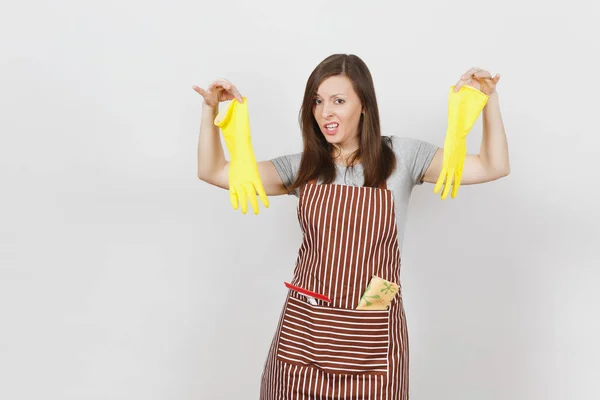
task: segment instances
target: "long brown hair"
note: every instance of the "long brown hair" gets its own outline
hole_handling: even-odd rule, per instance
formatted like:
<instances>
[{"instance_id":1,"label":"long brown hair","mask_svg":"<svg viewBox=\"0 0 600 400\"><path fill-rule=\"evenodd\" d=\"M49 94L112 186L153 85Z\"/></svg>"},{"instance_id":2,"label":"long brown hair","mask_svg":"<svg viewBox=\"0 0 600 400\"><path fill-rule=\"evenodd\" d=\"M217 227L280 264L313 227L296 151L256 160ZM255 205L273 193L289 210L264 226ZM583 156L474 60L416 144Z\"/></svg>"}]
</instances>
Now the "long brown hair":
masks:
<instances>
[{"instance_id":1,"label":"long brown hair","mask_svg":"<svg viewBox=\"0 0 600 400\"><path fill-rule=\"evenodd\" d=\"M333 146L324 137L313 115L314 96L322 82L328 77L341 75L347 77L352 83L354 90L357 94L364 109L359 122L359 147L349 158L349 165L353 166L357 159L362 163L364 176L364 186L376 187L390 176L396 167L396 158L393 151L390 137L381 137L379 114L373 81L369 70L365 63L358 56L351 54L333 54L322 61L313 71L309 77L306 85L303 102L299 114L299 122L303 139L303 152L296 180L288 190L293 190L300 187L313 178L322 178L324 183L331 183L335 180L336 169L332 154Z\"/></svg>"}]
</instances>

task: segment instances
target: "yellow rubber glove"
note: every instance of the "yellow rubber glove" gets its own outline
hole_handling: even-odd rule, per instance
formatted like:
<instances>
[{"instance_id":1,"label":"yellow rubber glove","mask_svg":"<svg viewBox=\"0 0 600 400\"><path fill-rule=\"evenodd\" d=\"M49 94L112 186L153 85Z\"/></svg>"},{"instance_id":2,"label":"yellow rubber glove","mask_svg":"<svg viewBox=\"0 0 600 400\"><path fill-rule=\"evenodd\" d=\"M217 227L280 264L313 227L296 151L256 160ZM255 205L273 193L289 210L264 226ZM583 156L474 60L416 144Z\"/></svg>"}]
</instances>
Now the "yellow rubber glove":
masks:
<instances>
[{"instance_id":1,"label":"yellow rubber glove","mask_svg":"<svg viewBox=\"0 0 600 400\"><path fill-rule=\"evenodd\" d=\"M433 191L437 194L441 189L444 186L441 196L442 201L446 198L452 185L452 198L456 197L461 181L464 162L466 155L466 137L486 104L488 99L487 95L471 86L463 85L458 92L454 93L454 86L451 86L448 101L448 122L443 152L443 166Z\"/></svg>"},{"instance_id":2,"label":"yellow rubber glove","mask_svg":"<svg viewBox=\"0 0 600 400\"><path fill-rule=\"evenodd\" d=\"M247 100L244 96L242 104L236 99L232 100L228 108L219 112L213 123L221 129L230 157L228 177L230 198L232 206L236 211L241 203L242 213L246 215L249 199L255 215L259 213L259 206L257 198L258 194L266 208L270 206L259 173L251 141Z\"/></svg>"}]
</instances>

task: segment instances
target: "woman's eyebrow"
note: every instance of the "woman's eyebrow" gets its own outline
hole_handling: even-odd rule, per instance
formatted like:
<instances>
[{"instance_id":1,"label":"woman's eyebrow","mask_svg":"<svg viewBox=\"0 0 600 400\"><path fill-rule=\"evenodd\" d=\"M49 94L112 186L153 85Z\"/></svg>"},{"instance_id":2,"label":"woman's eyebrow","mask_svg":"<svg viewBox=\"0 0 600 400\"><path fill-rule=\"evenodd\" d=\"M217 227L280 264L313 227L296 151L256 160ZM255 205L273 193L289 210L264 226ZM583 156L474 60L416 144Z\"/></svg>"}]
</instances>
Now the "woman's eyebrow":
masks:
<instances>
[{"instance_id":1,"label":"woman's eyebrow","mask_svg":"<svg viewBox=\"0 0 600 400\"><path fill-rule=\"evenodd\" d=\"M344 93L337 93L332 95L331 94L330 98L334 97L338 95L344 95ZM315 96L322 97L317 94L319 93L315 93Z\"/></svg>"}]
</instances>

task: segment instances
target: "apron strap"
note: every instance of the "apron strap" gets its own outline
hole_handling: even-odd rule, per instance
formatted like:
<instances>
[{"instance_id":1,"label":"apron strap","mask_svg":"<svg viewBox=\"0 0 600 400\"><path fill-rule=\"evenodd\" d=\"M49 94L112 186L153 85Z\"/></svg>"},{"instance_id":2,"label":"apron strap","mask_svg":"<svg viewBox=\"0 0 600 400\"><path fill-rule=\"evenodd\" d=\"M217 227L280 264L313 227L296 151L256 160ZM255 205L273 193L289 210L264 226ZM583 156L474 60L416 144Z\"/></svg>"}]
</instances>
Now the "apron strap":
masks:
<instances>
[{"instance_id":1,"label":"apron strap","mask_svg":"<svg viewBox=\"0 0 600 400\"><path fill-rule=\"evenodd\" d=\"M387 188L386 180L383 180L378 187L381 189L386 190ZM309 184L316 184L317 180L316 178L313 178L308 181Z\"/></svg>"}]
</instances>

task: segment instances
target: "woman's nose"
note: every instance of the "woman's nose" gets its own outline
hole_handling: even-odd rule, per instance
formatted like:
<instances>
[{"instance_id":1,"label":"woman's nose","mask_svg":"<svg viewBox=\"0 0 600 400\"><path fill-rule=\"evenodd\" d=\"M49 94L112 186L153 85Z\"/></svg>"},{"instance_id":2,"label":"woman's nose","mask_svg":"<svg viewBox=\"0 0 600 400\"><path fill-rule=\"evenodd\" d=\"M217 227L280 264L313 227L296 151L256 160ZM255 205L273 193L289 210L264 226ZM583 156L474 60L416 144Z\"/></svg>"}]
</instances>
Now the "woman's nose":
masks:
<instances>
[{"instance_id":1,"label":"woman's nose","mask_svg":"<svg viewBox=\"0 0 600 400\"><path fill-rule=\"evenodd\" d=\"M325 118L330 117L332 114L331 107L325 104L324 104L322 108L322 116Z\"/></svg>"}]
</instances>

